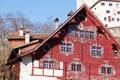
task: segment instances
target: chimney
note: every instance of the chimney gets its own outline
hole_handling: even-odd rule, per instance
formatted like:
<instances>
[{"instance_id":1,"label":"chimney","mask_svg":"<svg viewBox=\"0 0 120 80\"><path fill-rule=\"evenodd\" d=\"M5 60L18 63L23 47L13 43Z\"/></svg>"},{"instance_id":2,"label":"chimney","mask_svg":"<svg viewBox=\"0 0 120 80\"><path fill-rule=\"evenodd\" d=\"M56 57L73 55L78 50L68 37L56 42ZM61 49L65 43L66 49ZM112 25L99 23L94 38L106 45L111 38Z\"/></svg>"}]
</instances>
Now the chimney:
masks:
<instances>
[{"instance_id":1,"label":"chimney","mask_svg":"<svg viewBox=\"0 0 120 80\"><path fill-rule=\"evenodd\" d=\"M57 18L56 17L54 21L55 31L57 29L59 25L58 24L59 19Z\"/></svg>"},{"instance_id":2,"label":"chimney","mask_svg":"<svg viewBox=\"0 0 120 80\"><path fill-rule=\"evenodd\" d=\"M23 26L20 26L19 32L19 36L23 36L24 34L23 30Z\"/></svg>"},{"instance_id":3,"label":"chimney","mask_svg":"<svg viewBox=\"0 0 120 80\"><path fill-rule=\"evenodd\" d=\"M68 18L72 16L74 13L73 11L70 11L67 16L68 16Z\"/></svg>"},{"instance_id":4,"label":"chimney","mask_svg":"<svg viewBox=\"0 0 120 80\"><path fill-rule=\"evenodd\" d=\"M30 31L31 30L27 29L26 29L25 33L26 31L25 36L25 43L29 43L30 41Z\"/></svg>"}]
</instances>

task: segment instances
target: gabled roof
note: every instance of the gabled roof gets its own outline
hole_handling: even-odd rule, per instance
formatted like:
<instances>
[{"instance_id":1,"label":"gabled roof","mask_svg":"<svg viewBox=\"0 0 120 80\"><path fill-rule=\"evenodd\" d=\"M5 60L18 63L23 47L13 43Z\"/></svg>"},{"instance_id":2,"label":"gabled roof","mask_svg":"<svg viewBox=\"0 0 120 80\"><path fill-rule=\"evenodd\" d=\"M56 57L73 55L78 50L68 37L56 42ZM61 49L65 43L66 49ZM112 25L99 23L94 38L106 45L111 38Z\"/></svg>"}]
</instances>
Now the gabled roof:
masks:
<instances>
[{"instance_id":1,"label":"gabled roof","mask_svg":"<svg viewBox=\"0 0 120 80\"><path fill-rule=\"evenodd\" d=\"M22 57L26 55L30 54L38 49L50 39L55 36L57 32L58 32L68 23L79 13L82 9L85 9L87 16L95 23L97 27L101 28L105 33L106 34L108 35L106 36L112 37L110 38L114 41L111 41L111 44L115 44L120 50L120 45L119 44L116 40L108 30L102 23L94 14L88 7L85 3L84 5L83 5L70 17L61 25L50 35L43 41L38 45L33 48L32 50L28 51L23 54L18 55L21 57ZM20 47L16 48L19 49L19 48ZM21 47L22 47L22 46L21 45Z\"/></svg>"}]
</instances>

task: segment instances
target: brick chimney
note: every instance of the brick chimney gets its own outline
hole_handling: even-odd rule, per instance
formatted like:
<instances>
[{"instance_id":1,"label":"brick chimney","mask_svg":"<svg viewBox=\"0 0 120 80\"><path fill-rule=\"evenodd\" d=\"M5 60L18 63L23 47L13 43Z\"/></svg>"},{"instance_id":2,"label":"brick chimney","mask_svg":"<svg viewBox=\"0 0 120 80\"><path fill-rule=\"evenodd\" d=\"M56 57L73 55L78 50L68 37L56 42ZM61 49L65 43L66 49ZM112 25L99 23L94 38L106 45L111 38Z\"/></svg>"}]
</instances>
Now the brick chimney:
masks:
<instances>
[{"instance_id":1,"label":"brick chimney","mask_svg":"<svg viewBox=\"0 0 120 80\"><path fill-rule=\"evenodd\" d=\"M28 29L26 29L25 34L25 43L29 43L30 41L30 30Z\"/></svg>"},{"instance_id":2,"label":"brick chimney","mask_svg":"<svg viewBox=\"0 0 120 80\"><path fill-rule=\"evenodd\" d=\"M59 24L58 23L59 19L57 18L55 18L54 22L55 30L58 28Z\"/></svg>"}]
</instances>

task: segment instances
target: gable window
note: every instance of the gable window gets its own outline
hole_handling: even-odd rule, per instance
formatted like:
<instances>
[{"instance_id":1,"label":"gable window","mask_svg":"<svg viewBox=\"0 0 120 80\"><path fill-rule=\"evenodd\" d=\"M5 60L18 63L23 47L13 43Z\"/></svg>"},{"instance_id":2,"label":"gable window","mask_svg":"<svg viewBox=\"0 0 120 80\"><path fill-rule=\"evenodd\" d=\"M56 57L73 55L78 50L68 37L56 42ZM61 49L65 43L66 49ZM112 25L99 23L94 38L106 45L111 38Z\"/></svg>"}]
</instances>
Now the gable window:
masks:
<instances>
[{"instance_id":1,"label":"gable window","mask_svg":"<svg viewBox=\"0 0 120 80\"><path fill-rule=\"evenodd\" d=\"M102 75L103 74L108 74L106 75L112 74L112 67L107 67L103 66L101 70Z\"/></svg>"},{"instance_id":2,"label":"gable window","mask_svg":"<svg viewBox=\"0 0 120 80\"><path fill-rule=\"evenodd\" d=\"M72 43L66 42L61 42L61 51L64 52L72 52Z\"/></svg>"},{"instance_id":3,"label":"gable window","mask_svg":"<svg viewBox=\"0 0 120 80\"><path fill-rule=\"evenodd\" d=\"M53 69L54 67L54 62L52 61L44 61L44 68Z\"/></svg>"},{"instance_id":4,"label":"gable window","mask_svg":"<svg viewBox=\"0 0 120 80\"><path fill-rule=\"evenodd\" d=\"M102 46L92 45L91 48L91 52L92 56L96 56L101 57L103 52Z\"/></svg>"},{"instance_id":5,"label":"gable window","mask_svg":"<svg viewBox=\"0 0 120 80\"><path fill-rule=\"evenodd\" d=\"M94 38L94 32L90 32L90 38Z\"/></svg>"},{"instance_id":6,"label":"gable window","mask_svg":"<svg viewBox=\"0 0 120 80\"><path fill-rule=\"evenodd\" d=\"M89 31L85 31L85 38L89 38Z\"/></svg>"},{"instance_id":7,"label":"gable window","mask_svg":"<svg viewBox=\"0 0 120 80\"><path fill-rule=\"evenodd\" d=\"M65 29L62 29L61 31L61 35L64 36L66 33Z\"/></svg>"},{"instance_id":8,"label":"gable window","mask_svg":"<svg viewBox=\"0 0 120 80\"><path fill-rule=\"evenodd\" d=\"M80 30L80 37L84 37L84 30Z\"/></svg>"},{"instance_id":9,"label":"gable window","mask_svg":"<svg viewBox=\"0 0 120 80\"><path fill-rule=\"evenodd\" d=\"M81 65L79 64L72 64L71 66L71 70L74 71L81 71Z\"/></svg>"}]
</instances>

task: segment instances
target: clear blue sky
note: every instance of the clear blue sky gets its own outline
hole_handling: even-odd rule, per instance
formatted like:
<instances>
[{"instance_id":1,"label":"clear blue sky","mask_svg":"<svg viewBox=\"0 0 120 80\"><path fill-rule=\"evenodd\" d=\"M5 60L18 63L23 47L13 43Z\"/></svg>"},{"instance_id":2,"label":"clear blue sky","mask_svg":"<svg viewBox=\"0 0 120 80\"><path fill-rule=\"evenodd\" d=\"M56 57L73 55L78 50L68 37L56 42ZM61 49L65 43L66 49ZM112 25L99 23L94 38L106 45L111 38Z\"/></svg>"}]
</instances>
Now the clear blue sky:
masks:
<instances>
[{"instance_id":1,"label":"clear blue sky","mask_svg":"<svg viewBox=\"0 0 120 80\"><path fill-rule=\"evenodd\" d=\"M32 21L30 22L44 22L47 20L45 19L51 16L54 18L58 17L60 21L61 22L65 21L67 19L67 15L70 10L76 11L76 0L0 0L0 15L3 15L9 12L20 12L22 13Z\"/></svg>"}]
</instances>

